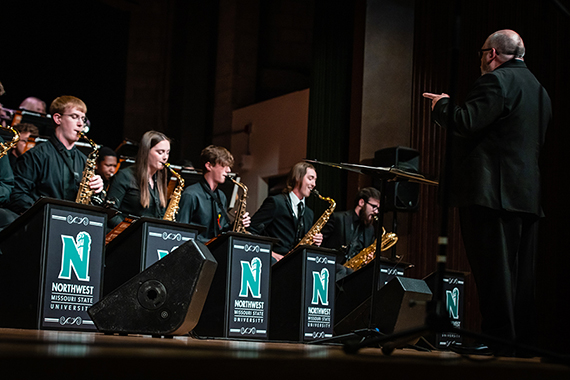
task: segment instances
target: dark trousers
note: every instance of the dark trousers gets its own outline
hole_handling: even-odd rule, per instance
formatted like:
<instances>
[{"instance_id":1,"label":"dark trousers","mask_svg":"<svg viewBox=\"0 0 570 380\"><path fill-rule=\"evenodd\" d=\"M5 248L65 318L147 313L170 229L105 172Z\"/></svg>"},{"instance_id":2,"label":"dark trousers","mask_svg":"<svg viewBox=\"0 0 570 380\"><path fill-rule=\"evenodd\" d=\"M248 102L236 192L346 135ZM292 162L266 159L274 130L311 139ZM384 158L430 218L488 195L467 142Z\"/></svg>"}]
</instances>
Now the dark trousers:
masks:
<instances>
[{"instance_id":1,"label":"dark trousers","mask_svg":"<svg viewBox=\"0 0 570 380\"><path fill-rule=\"evenodd\" d=\"M538 230L538 217L531 214L519 213L495 210L480 206L467 206L459 209L461 229L466 252L477 287L482 318L481 332L514 342L534 345L536 338L535 281L534 272Z\"/></svg>"}]
</instances>

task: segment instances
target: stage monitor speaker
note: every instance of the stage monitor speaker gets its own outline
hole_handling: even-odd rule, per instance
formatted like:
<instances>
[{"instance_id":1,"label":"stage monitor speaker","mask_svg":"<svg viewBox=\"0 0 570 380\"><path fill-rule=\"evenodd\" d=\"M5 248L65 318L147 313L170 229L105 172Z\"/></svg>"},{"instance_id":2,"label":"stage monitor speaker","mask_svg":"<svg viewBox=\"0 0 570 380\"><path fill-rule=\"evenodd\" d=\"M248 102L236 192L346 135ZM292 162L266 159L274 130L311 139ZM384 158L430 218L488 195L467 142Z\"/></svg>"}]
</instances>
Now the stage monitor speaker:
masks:
<instances>
[{"instance_id":1,"label":"stage monitor speaker","mask_svg":"<svg viewBox=\"0 0 570 380\"><path fill-rule=\"evenodd\" d=\"M386 191L386 202L385 206L387 211L396 211L409 212L417 210L419 203L419 184L411 182L401 181L399 182L392 182L388 183ZM381 167L395 167L410 172L417 173L419 170L419 152L412 148L397 146L376 151L374 158L374 166ZM379 180L374 180L374 186L379 189L381 188Z\"/></svg>"},{"instance_id":2,"label":"stage monitor speaker","mask_svg":"<svg viewBox=\"0 0 570 380\"><path fill-rule=\"evenodd\" d=\"M132 334L143 334L159 336L183 335L189 333L197 324L217 266L216 260L205 245L192 239L184 244L129 280L87 310L99 331L107 333Z\"/></svg>"},{"instance_id":3,"label":"stage monitor speaker","mask_svg":"<svg viewBox=\"0 0 570 380\"><path fill-rule=\"evenodd\" d=\"M385 334L389 334L402 331L414 327L418 327L424 325L426 314L426 310L425 303L432 299L432 292L424 280L421 280L398 276L389 281L388 283L378 290L378 302L375 306L373 325ZM370 316L370 297L335 326L335 334L345 334L350 332L368 327ZM407 341L397 345L400 346L414 342Z\"/></svg>"}]
</instances>

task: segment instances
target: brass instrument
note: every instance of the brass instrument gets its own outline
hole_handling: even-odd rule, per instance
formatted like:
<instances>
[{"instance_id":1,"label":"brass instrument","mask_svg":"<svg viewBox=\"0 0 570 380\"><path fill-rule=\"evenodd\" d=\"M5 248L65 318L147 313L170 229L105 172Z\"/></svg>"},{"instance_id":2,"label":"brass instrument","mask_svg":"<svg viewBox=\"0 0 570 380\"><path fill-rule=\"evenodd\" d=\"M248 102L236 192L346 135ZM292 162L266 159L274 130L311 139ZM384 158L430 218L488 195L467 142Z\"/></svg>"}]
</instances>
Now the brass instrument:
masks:
<instances>
[{"instance_id":1,"label":"brass instrument","mask_svg":"<svg viewBox=\"0 0 570 380\"><path fill-rule=\"evenodd\" d=\"M164 163L164 165L178 180L178 184L172 194L168 205L164 215L163 220L174 221L177 213L179 209L179 204L184 186L185 182L181 175L171 168L169 163Z\"/></svg>"},{"instance_id":2,"label":"brass instrument","mask_svg":"<svg viewBox=\"0 0 570 380\"><path fill-rule=\"evenodd\" d=\"M11 149L16 146L16 145L20 139L20 135L18 131L12 127L4 127L0 125L0 128L8 130L10 130L14 135L11 141L8 141L4 143L0 143L0 158L7 154L10 150Z\"/></svg>"},{"instance_id":3,"label":"brass instrument","mask_svg":"<svg viewBox=\"0 0 570 380\"><path fill-rule=\"evenodd\" d=\"M355 271L359 270L370 262L375 258L377 238L372 244L362 250L357 254L346 262L344 266L351 269ZM384 228L382 228L381 249L379 250L384 251L390 248L397 243L398 239L397 235L392 232L387 234Z\"/></svg>"},{"instance_id":4,"label":"brass instrument","mask_svg":"<svg viewBox=\"0 0 570 380\"><path fill-rule=\"evenodd\" d=\"M229 179L236 185L242 189L243 193L240 199L238 207L236 211L235 219L233 225L232 231L235 232L245 233L249 233L243 225L243 216L246 211L246 202L248 190L247 186L245 184L238 182L234 179L230 177L226 177Z\"/></svg>"},{"instance_id":5,"label":"brass instrument","mask_svg":"<svg viewBox=\"0 0 570 380\"><path fill-rule=\"evenodd\" d=\"M317 190L313 188L312 192L316 195L322 200L327 200L330 204L329 208L325 211L317 221L300 241L289 253L296 249L298 246L305 245L313 245L313 238L316 234L320 233L321 230L328 221L334 210L336 206L336 202L332 199L328 197L321 196Z\"/></svg>"},{"instance_id":6,"label":"brass instrument","mask_svg":"<svg viewBox=\"0 0 570 380\"><path fill-rule=\"evenodd\" d=\"M96 164L97 159L99 151L97 144L96 144L82 132L78 132L80 137L86 139L93 148L88 157L82 174L82 178L79 186L79 190L77 194L75 202L77 203L86 205L91 204L92 201L98 205L103 203L103 199L95 196L93 199L94 191L90 189L89 182L90 178L95 174Z\"/></svg>"}]
</instances>

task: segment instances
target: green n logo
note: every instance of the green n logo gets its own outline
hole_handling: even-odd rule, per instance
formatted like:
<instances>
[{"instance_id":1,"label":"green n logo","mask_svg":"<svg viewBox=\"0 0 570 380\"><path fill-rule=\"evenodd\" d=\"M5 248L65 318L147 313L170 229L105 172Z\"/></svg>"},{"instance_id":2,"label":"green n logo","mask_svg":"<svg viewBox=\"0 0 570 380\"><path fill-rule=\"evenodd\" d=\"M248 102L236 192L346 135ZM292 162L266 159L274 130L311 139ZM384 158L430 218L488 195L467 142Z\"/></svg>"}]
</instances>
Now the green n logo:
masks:
<instances>
[{"instance_id":1,"label":"green n logo","mask_svg":"<svg viewBox=\"0 0 570 380\"><path fill-rule=\"evenodd\" d=\"M446 292L446 302L447 308L449 312L450 318L457 319L459 318L459 290L456 286L452 291L448 290Z\"/></svg>"},{"instance_id":2,"label":"green n logo","mask_svg":"<svg viewBox=\"0 0 570 380\"><path fill-rule=\"evenodd\" d=\"M83 231L78 233L76 242L72 236L62 235L62 241L63 245L62 252L62 258L61 269L58 277L64 279L71 279L71 269L73 269L78 280L85 281L89 281L89 262L91 243L91 236L86 232Z\"/></svg>"},{"instance_id":3,"label":"green n logo","mask_svg":"<svg viewBox=\"0 0 570 380\"><path fill-rule=\"evenodd\" d=\"M158 249L157 250L158 257L159 261L161 259L178 248L179 248L179 246L175 246L171 248L170 252L166 250Z\"/></svg>"},{"instance_id":4,"label":"green n logo","mask_svg":"<svg viewBox=\"0 0 570 380\"><path fill-rule=\"evenodd\" d=\"M251 294L253 298L261 298L261 275L262 261L257 257L253 257L251 264L246 261L241 261L241 287L239 297L248 297L248 289Z\"/></svg>"},{"instance_id":5,"label":"green n logo","mask_svg":"<svg viewBox=\"0 0 570 380\"><path fill-rule=\"evenodd\" d=\"M327 268L322 268L321 272L313 271L313 294L311 304L319 304L319 298L322 305L328 305L329 301L328 300L329 273Z\"/></svg>"}]
</instances>

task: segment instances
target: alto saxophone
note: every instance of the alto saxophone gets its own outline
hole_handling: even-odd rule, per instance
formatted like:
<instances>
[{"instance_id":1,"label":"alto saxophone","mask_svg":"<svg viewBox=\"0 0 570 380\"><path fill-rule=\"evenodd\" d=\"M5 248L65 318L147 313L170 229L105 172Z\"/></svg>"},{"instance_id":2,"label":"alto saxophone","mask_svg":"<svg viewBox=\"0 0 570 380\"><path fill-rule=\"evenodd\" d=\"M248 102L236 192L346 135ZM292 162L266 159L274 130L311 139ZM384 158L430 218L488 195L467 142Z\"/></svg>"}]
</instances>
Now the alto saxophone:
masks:
<instances>
[{"instance_id":1,"label":"alto saxophone","mask_svg":"<svg viewBox=\"0 0 570 380\"><path fill-rule=\"evenodd\" d=\"M312 193L318 196L321 200L325 200L329 202L329 207L321 216L317 221L294 248L287 253L290 253L298 247L302 245L312 245L314 236L319 233L324 226L328 221L334 210L336 206L336 202L332 199L328 197L321 196L317 190L313 188Z\"/></svg>"},{"instance_id":2,"label":"alto saxophone","mask_svg":"<svg viewBox=\"0 0 570 380\"><path fill-rule=\"evenodd\" d=\"M371 244L367 247L363 249L357 254L346 262L344 266L351 269L355 271L359 270L370 262L375 258L377 239ZM397 235L392 232L387 234L384 228L382 228L381 246L380 250L384 251L390 248L397 243L398 239Z\"/></svg>"},{"instance_id":3,"label":"alto saxophone","mask_svg":"<svg viewBox=\"0 0 570 380\"><path fill-rule=\"evenodd\" d=\"M242 189L243 193L240 199L232 229L233 232L237 232L249 234L249 232L245 228L243 224L243 216L246 211L246 202L248 190L247 186L245 184L238 182L234 179L230 177L227 177L236 185Z\"/></svg>"},{"instance_id":4,"label":"alto saxophone","mask_svg":"<svg viewBox=\"0 0 570 380\"><path fill-rule=\"evenodd\" d=\"M90 153L88 157L82 174L82 178L79 186L79 190L77 194L75 202L77 203L86 205L91 203L94 191L90 189L89 182L90 178L95 174L96 163L98 155L98 146L89 138L82 132L79 132L79 136L87 140L93 149ZM103 203L103 199L97 198L93 198L94 203L100 204Z\"/></svg>"},{"instance_id":5,"label":"alto saxophone","mask_svg":"<svg viewBox=\"0 0 570 380\"><path fill-rule=\"evenodd\" d=\"M184 186L185 182L181 175L177 173L174 169L171 168L169 163L164 163L164 165L178 180L178 184L175 189L171 197L163 218L163 220L174 221L177 213L179 209L179 204Z\"/></svg>"},{"instance_id":6,"label":"alto saxophone","mask_svg":"<svg viewBox=\"0 0 570 380\"><path fill-rule=\"evenodd\" d=\"M14 135L11 141L6 142L4 143L0 143L0 158L7 154L17 143L20 139L20 135L18 131L12 127L5 127L0 125L0 128L10 130Z\"/></svg>"}]
</instances>

